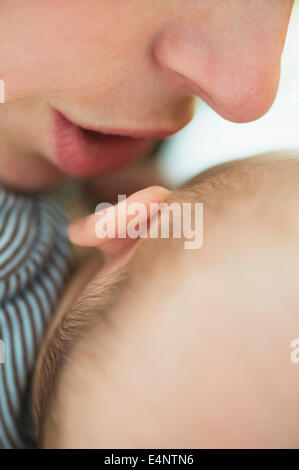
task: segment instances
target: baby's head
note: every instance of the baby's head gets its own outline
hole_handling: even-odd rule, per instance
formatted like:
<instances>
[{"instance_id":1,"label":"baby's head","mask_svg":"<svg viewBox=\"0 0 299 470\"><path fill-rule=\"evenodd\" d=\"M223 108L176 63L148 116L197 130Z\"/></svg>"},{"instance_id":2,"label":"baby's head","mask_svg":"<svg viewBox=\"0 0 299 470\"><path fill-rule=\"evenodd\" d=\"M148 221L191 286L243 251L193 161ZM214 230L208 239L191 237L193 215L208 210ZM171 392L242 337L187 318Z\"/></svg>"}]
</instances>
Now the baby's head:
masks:
<instances>
[{"instance_id":1,"label":"baby's head","mask_svg":"<svg viewBox=\"0 0 299 470\"><path fill-rule=\"evenodd\" d=\"M1 83L5 84L5 104L0 104L0 180L19 189L40 189L52 184L65 174L81 177L89 176L119 167L149 151L155 139L160 139L177 131L191 119L193 111L193 95L199 96L227 119L240 122L253 120L265 113L273 102L279 82L280 60L292 7L294 0L231 0L227 2L211 0L44 0L1 0L0 31ZM30 174L30 178L23 178L24 173Z\"/></svg>"},{"instance_id":2,"label":"baby's head","mask_svg":"<svg viewBox=\"0 0 299 470\"><path fill-rule=\"evenodd\" d=\"M264 156L223 165L203 173L181 188L170 194L167 203L200 202L204 204L204 243L200 250L185 250L183 239L144 239L126 249L105 265L101 256L86 265L77 275L57 314L43 349L36 372L35 387L36 423L41 445L45 447L158 448L237 447L298 447L299 386L298 369L290 360L290 342L299 335L298 305L299 240L298 191L299 165L298 159L285 156Z\"/></svg>"}]
</instances>

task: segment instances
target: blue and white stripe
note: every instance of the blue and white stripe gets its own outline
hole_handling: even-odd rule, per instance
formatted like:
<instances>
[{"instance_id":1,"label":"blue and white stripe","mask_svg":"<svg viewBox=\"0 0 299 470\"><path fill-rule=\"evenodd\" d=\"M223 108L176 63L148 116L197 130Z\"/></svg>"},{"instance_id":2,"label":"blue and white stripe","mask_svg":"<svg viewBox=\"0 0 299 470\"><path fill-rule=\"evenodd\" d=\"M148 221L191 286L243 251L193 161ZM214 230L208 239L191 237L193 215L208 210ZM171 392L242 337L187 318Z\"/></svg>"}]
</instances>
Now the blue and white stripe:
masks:
<instances>
[{"instance_id":1,"label":"blue and white stripe","mask_svg":"<svg viewBox=\"0 0 299 470\"><path fill-rule=\"evenodd\" d=\"M66 234L66 220L58 205L43 194L33 195L15 194L0 186L0 339L4 341L5 355L5 363L0 365L0 448L24 448L32 446L24 437L29 430L23 429L22 416L24 412L24 396L28 391L38 349L69 272L70 249Z\"/></svg>"}]
</instances>

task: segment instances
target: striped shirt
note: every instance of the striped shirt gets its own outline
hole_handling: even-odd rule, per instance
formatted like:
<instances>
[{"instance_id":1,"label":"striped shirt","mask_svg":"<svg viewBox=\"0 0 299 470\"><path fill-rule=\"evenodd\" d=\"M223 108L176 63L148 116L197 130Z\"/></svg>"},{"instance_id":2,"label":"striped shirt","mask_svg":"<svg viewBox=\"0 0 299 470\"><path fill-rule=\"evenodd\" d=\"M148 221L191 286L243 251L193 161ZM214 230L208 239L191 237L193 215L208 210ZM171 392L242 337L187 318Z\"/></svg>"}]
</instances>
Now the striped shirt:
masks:
<instances>
[{"instance_id":1,"label":"striped shirt","mask_svg":"<svg viewBox=\"0 0 299 470\"><path fill-rule=\"evenodd\" d=\"M16 194L0 186L0 448L14 449L35 447L35 439L33 431L31 412L31 378L39 346L69 272L70 249L66 235L66 220L58 205L43 194L33 195Z\"/></svg>"}]
</instances>

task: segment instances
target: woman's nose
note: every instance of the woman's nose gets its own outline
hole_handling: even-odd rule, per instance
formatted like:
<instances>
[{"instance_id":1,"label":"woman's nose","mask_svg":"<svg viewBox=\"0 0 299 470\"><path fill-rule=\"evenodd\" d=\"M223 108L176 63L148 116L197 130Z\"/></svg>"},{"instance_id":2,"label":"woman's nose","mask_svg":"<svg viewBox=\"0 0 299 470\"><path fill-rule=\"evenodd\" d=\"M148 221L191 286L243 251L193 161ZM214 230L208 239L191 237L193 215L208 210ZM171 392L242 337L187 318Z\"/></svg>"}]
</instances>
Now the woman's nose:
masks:
<instances>
[{"instance_id":1,"label":"woman's nose","mask_svg":"<svg viewBox=\"0 0 299 470\"><path fill-rule=\"evenodd\" d=\"M286 27L274 30L272 36L263 30L263 25L238 25L235 29L219 25L210 24L204 28L195 22L177 26L170 26L158 35L154 47L154 52L156 59L162 68L170 73L169 78L171 84L171 75L175 74L181 80L173 80L179 83L182 91L199 96L226 119L237 122L249 122L262 116L270 107L275 97L278 88L280 72L280 62L286 31Z\"/></svg>"}]
</instances>

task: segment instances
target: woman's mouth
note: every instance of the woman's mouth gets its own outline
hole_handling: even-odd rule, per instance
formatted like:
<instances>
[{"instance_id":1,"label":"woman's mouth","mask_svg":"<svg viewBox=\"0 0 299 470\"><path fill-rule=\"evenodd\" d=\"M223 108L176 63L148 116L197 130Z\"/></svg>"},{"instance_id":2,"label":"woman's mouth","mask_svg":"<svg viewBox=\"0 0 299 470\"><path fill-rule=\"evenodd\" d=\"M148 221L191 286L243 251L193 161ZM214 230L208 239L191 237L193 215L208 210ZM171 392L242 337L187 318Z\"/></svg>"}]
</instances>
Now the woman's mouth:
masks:
<instances>
[{"instance_id":1,"label":"woman's mouth","mask_svg":"<svg viewBox=\"0 0 299 470\"><path fill-rule=\"evenodd\" d=\"M55 110L54 115L55 161L61 171L71 176L81 178L87 178L98 174L115 170L127 165L142 156L151 149L154 143L154 139L145 137L125 135L117 135L113 131L105 133L98 131L86 129L75 124L69 120L59 112Z\"/></svg>"}]
</instances>

